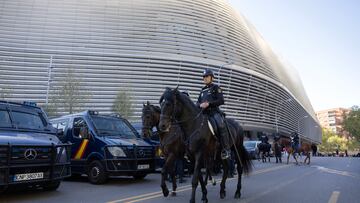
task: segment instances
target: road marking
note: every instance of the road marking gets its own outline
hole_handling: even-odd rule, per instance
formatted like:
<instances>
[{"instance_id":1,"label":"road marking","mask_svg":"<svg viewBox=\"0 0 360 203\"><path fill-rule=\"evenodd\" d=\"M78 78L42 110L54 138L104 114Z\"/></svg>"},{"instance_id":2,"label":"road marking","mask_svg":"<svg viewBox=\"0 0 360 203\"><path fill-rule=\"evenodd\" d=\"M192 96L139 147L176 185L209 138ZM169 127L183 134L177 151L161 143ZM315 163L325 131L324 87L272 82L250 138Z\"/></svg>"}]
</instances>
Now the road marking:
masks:
<instances>
[{"instance_id":1,"label":"road marking","mask_svg":"<svg viewBox=\"0 0 360 203\"><path fill-rule=\"evenodd\" d=\"M134 196L118 200L110 201L106 203L117 203L121 202L132 203L156 198L164 196L163 195L162 191L158 191L158 192L147 193L145 194ZM292 166L293 165L280 165L282 166L270 167L272 168L261 169L250 174L249 176L261 174L285 168ZM178 187L177 193L185 191L190 190L192 189L192 185L186 185L184 186ZM235 178L228 178L229 181L237 179L238 176L233 177ZM219 178L215 180L217 181L221 181L222 178Z\"/></svg>"},{"instance_id":2,"label":"road marking","mask_svg":"<svg viewBox=\"0 0 360 203\"><path fill-rule=\"evenodd\" d=\"M338 197L339 199L340 192L338 191L334 191L331 196L328 202L329 203L337 203Z\"/></svg>"},{"instance_id":3,"label":"road marking","mask_svg":"<svg viewBox=\"0 0 360 203\"><path fill-rule=\"evenodd\" d=\"M337 170L324 167L320 166L316 166L317 165L313 166L310 167L314 167L317 168L317 169L325 172L339 175L346 176L354 178L360 178L357 174L352 173L345 171Z\"/></svg>"},{"instance_id":4,"label":"road marking","mask_svg":"<svg viewBox=\"0 0 360 203\"><path fill-rule=\"evenodd\" d=\"M142 201L152 199L159 197L161 197L164 195L162 194L158 194L160 195L156 195L143 198L134 200L132 201L124 202L127 203L133 203ZM191 186L190 188L180 189L182 190L177 190L176 193L186 191L191 189Z\"/></svg>"},{"instance_id":5,"label":"road marking","mask_svg":"<svg viewBox=\"0 0 360 203\"><path fill-rule=\"evenodd\" d=\"M241 201L239 202L244 203L251 202L272 192L286 186L291 184L295 182L300 179L304 178L304 177L312 174L316 172L317 171L311 171L292 179L285 182L283 182L271 188L266 190L259 194L249 198L241 199Z\"/></svg>"}]
</instances>

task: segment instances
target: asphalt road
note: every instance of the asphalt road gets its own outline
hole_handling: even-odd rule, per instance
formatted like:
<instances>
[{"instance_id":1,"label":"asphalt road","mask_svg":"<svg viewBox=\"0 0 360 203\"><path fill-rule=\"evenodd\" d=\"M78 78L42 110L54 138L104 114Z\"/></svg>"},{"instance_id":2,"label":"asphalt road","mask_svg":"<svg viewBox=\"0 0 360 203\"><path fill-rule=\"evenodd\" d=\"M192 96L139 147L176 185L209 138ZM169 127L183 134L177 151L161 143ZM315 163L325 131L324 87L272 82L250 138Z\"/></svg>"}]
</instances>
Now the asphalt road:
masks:
<instances>
[{"instance_id":1,"label":"asphalt road","mask_svg":"<svg viewBox=\"0 0 360 203\"><path fill-rule=\"evenodd\" d=\"M292 203L303 202L309 203L313 202L320 203L360 203L360 158L328 157L314 157L310 165L281 164L269 163L262 163L254 161L254 170L250 175L243 178L242 196L240 200L233 199L237 181L237 177L228 179L226 187L227 189L227 195L225 199L220 199L219 194L219 183L216 186L208 185L208 196L209 202L247 202L266 203L277 202ZM33 191L16 191L5 193L0 196L0 202L34 202L38 203L47 202L55 203L74 202L78 203L82 202L86 203L97 202L150 202L165 203L189 202L191 190L190 179L188 177L186 183L178 185L177 197L163 197L160 188L160 174L153 174L146 177L144 180L136 181L131 178L114 178L104 185L93 185L87 182L86 177L64 181L58 190L53 192ZM201 195L201 191L199 186L197 192L196 201L200 203ZM169 189L172 185L168 183Z\"/></svg>"}]
</instances>

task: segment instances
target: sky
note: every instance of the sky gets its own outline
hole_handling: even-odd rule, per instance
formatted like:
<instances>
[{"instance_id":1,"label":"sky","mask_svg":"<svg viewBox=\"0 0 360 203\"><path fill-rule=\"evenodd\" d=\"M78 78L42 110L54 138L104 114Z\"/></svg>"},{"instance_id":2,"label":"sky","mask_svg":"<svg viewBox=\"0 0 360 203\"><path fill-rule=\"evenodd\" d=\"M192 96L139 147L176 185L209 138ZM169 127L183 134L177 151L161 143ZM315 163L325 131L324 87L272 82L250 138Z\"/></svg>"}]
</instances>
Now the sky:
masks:
<instances>
[{"instance_id":1,"label":"sky","mask_svg":"<svg viewBox=\"0 0 360 203\"><path fill-rule=\"evenodd\" d=\"M360 106L360 0L240 0L227 0L231 5L251 22L277 55L284 59L296 69L299 74L309 99L315 111L339 107L343 107L348 108L354 105Z\"/></svg>"}]
</instances>

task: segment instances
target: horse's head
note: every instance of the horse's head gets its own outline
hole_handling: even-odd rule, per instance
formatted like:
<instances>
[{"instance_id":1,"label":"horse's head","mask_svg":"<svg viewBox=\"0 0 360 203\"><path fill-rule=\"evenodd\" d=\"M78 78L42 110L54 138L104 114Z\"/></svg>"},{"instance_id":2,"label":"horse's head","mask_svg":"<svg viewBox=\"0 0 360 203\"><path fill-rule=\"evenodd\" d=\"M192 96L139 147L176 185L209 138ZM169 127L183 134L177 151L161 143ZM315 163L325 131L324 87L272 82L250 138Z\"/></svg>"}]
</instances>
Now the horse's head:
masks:
<instances>
[{"instance_id":1,"label":"horse's head","mask_svg":"<svg viewBox=\"0 0 360 203\"><path fill-rule=\"evenodd\" d=\"M143 104L142 115L142 136L147 138L151 136L151 131L153 127L158 125L159 122L160 108L156 106L150 104L148 100L146 104Z\"/></svg>"},{"instance_id":2,"label":"horse's head","mask_svg":"<svg viewBox=\"0 0 360 203\"><path fill-rule=\"evenodd\" d=\"M177 98L178 97L180 93L177 88L174 89L166 88L163 94L160 99L160 106L161 110L159 127L161 132L168 132L170 129L172 120L174 120L176 116L177 112L176 110Z\"/></svg>"}]
</instances>

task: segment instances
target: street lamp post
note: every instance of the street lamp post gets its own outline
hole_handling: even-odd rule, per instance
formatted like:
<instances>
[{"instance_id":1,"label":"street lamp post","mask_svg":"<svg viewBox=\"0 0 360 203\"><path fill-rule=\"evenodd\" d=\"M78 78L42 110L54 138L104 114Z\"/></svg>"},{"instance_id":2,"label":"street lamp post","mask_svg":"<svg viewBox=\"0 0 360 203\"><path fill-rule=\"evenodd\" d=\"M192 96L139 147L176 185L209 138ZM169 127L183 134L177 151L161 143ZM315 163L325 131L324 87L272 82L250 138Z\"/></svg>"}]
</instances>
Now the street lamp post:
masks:
<instances>
[{"instance_id":1,"label":"street lamp post","mask_svg":"<svg viewBox=\"0 0 360 203\"><path fill-rule=\"evenodd\" d=\"M289 99L282 100L277 106L275 110L275 119L276 129L276 133L278 133L278 124L279 118L277 114L278 110L284 102L291 102L292 100L291 98L287 98Z\"/></svg>"},{"instance_id":2,"label":"street lamp post","mask_svg":"<svg viewBox=\"0 0 360 203\"><path fill-rule=\"evenodd\" d=\"M53 56L51 56L50 61L48 72L48 81L47 85L46 98L46 108L48 105L48 99L50 87L51 80L52 68L53 68L52 65Z\"/></svg>"},{"instance_id":3,"label":"street lamp post","mask_svg":"<svg viewBox=\"0 0 360 203\"><path fill-rule=\"evenodd\" d=\"M220 86L220 74L223 67L225 66L234 64L234 62L230 62L226 63L220 66L220 68L219 68L217 77L218 79L218 83Z\"/></svg>"}]
</instances>

